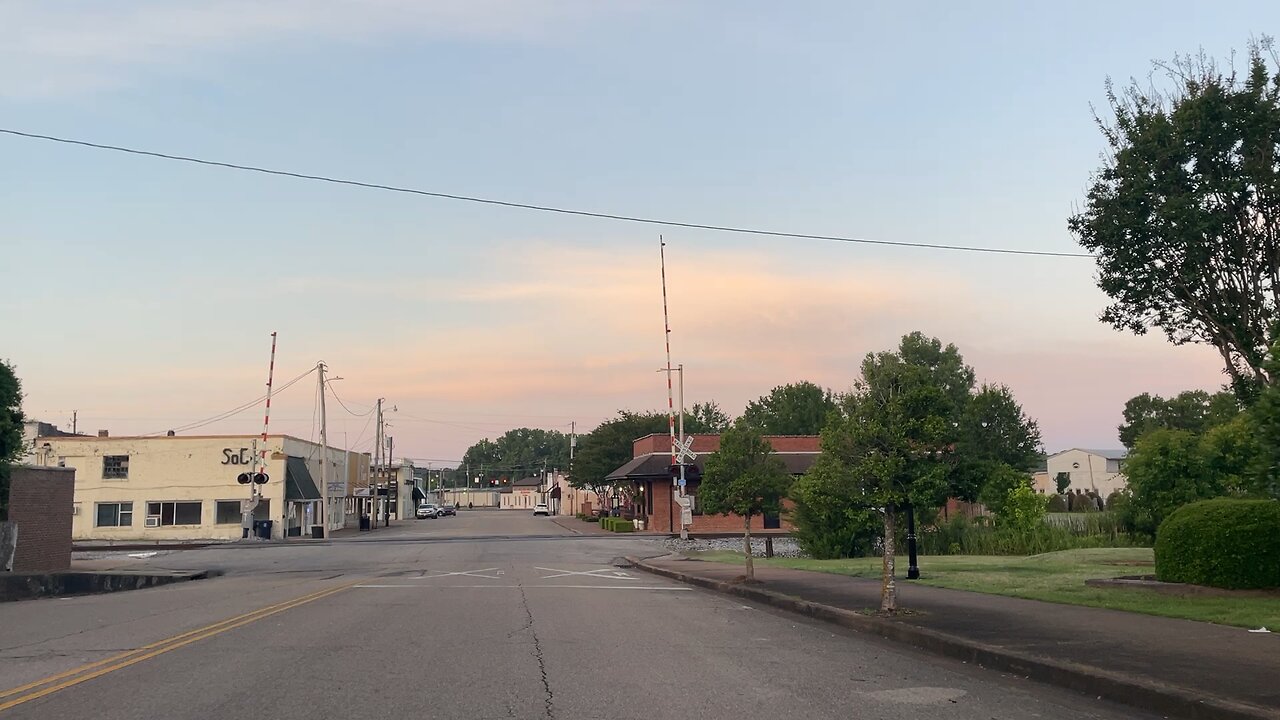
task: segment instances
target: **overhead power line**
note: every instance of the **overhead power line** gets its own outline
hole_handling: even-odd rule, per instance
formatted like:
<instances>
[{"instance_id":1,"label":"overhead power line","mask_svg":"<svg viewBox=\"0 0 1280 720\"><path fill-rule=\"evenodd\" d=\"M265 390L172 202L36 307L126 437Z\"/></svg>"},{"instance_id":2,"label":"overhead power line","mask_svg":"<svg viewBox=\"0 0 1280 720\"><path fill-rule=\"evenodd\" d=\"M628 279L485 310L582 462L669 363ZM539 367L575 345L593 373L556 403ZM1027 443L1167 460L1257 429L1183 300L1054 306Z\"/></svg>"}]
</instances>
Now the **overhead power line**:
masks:
<instances>
[{"instance_id":1,"label":"overhead power line","mask_svg":"<svg viewBox=\"0 0 1280 720\"><path fill-rule=\"evenodd\" d=\"M1094 258L1088 253L1002 248L870 239L846 236L777 231L724 225L687 222L532 204L404 187L210 160L193 157L0 128L0 133L19 137L170 160L256 173L444 199L542 212L653 225L782 238L822 240L860 244L1000 254L1068 258Z\"/></svg>"},{"instance_id":2,"label":"overhead power line","mask_svg":"<svg viewBox=\"0 0 1280 720\"><path fill-rule=\"evenodd\" d=\"M267 396L265 394L255 399L213 416L186 424L164 430L142 434L148 436L160 435L170 431L177 433L188 431L224 420L265 402ZM312 373L316 368L314 367L285 383L274 391L277 393L284 391Z\"/></svg>"}]
</instances>

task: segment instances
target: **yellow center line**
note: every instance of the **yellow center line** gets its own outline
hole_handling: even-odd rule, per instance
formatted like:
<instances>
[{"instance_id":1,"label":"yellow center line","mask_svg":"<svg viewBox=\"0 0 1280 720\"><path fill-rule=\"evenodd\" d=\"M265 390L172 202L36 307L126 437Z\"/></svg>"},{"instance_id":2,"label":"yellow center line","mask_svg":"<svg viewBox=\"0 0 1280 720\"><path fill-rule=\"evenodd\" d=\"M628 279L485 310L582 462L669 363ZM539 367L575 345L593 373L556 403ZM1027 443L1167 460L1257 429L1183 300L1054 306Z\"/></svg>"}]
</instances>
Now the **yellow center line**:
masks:
<instances>
[{"instance_id":1,"label":"yellow center line","mask_svg":"<svg viewBox=\"0 0 1280 720\"><path fill-rule=\"evenodd\" d=\"M8 697L18 693L69 678L61 683L0 703L0 712L11 708L179 648L276 614L340 592L359 584L362 580L357 580L339 586L326 589L259 609L168 638L109 658L91 663L11 689L0 694L0 698ZM100 668L91 673L79 675L95 668Z\"/></svg>"}]
</instances>

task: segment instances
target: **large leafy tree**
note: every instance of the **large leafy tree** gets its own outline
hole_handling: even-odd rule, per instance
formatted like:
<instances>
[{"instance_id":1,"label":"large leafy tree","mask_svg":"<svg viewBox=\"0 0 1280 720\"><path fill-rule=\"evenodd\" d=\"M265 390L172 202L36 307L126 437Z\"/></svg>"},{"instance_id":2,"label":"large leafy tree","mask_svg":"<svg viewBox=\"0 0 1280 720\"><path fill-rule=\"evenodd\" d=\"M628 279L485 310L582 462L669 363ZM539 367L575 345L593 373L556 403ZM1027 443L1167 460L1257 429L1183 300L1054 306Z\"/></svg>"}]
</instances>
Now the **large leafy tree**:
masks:
<instances>
[{"instance_id":1,"label":"large leafy tree","mask_svg":"<svg viewBox=\"0 0 1280 720\"><path fill-rule=\"evenodd\" d=\"M952 455L954 469L950 484L954 495L967 500L980 499L997 514L1001 514L1008 493L1028 477L1042 459L1041 435L1036 421L1028 417L1006 386L985 384L968 399L960 413L957 442Z\"/></svg>"},{"instance_id":2,"label":"large leafy tree","mask_svg":"<svg viewBox=\"0 0 1280 720\"><path fill-rule=\"evenodd\" d=\"M1216 348L1237 394L1249 405L1263 387L1277 379L1264 365L1267 350L1276 340L1280 273L1280 77L1267 61L1270 40L1252 45L1244 69L1223 70L1205 56L1179 57L1163 67L1172 87L1167 92L1136 83L1121 92L1108 86L1110 117L1098 119L1110 152L1106 163L1095 173L1083 210L1069 219L1069 227L1083 245L1097 256L1099 286L1112 300L1100 318L1118 329L1143 334L1156 327L1174 344L1203 343Z\"/></svg>"},{"instance_id":3,"label":"large leafy tree","mask_svg":"<svg viewBox=\"0 0 1280 720\"><path fill-rule=\"evenodd\" d=\"M795 504L790 516L794 526L793 536L807 554L818 559L826 559L863 556L872 553L883 522L880 513L865 502L859 484L847 466L825 453L819 456L813 466L792 484L789 494Z\"/></svg>"},{"instance_id":4,"label":"large leafy tree","mask_svg":"<svg viewBox=\"0 0 1280 720\"><path fill-rule=\"evenodd\" d=\"M837 409L837 400L832 391L809 381L802 381L776 387L768 394L748 404L742 416L743 421L767 435L814 435L820 433L832 412Z\"/></svg>"},{"instance_id":5,"label":"large leafy tree","mask_svg":"<svg viewBox=\"0 0 1280 720\"><path fill-rule=\"evenodd\" d=\"M721 433L727 430L732 424L732 418L713 400L701 403L695 403L686 414L684 424L686 433Z\"/></svg>"},{"instance_id":6,"label":"large leafy tree","mask_svg":"<svg viewBox=\"0 0 1280 720\"><path fill-rule=\"evenodd\" d=\"M605 477L633 458L633 442L638 438L654 433L667 432L669 428L668 415L651 412L640 413L620 410L618 416L602 423L589 433L579 438L578 448L570 472L570 481L575 487L591 489L603 497L612 487Z\"/></svg>"},{"instance_id":7,"label":"large leafy tree","mask_svg":"<svg viewBox=\"0 0 1280 720\"><path fill-rule=\"evenodd\" d=\"M569 438L565 433L555 430L523 427L509 430L495 440L484 439L472 445L464 454L462 465L470 470L473 477L481 475L485 482L492 478L516 478L539 472L543 469L567 469L569 464Z\"/></svg>"},{"instance_id":8,"label":"large leafy tree","mask_svg":"<svg viewBox=\"0 0 1280 720\"><path fill-rule=\"evenodd\" d=\"M698 495L705 512L724 514L735 514L743 518L744 526L743 536L745 573L748 580L754 580L754 568L752 552L750 523L753 516L779 513L791 479L782 462L772 451L771 445L756 428L739 422L722 434L719 449L708 457Z\"/></svg>"},{"instance_id":9,"label":"large leafy tree","mask_svg":"<svg viewBox=\"0 0 1280 720\"><path fill-rule=\"evenodd\" d=\"M23 426L25 418L21 408L22 398L21 384L13 366L6 361L0 361L0 521L7 519L7 507L9 491L10 465L23 454Z\"/></svg>"},{"instance_id":10,"label":"large leafy tree","mask_svg":"<svg viewBox=\"0 0 1280 720\"><path fill-rule=\"evenodd\" d=\"M1241 411L1235 393L1225 390L1213 394L1200 390L1183 391L1167 399L1160 396L1146 393L1133 397L1125 404L1123 414L1124 421L1118 428L1120 440L1126 448L1133 449L1140 438L1147 433L1157 429L1174 429L1200 433L1231 420Z\"/></svg>"},{"instance_id":11,"label":"large leafy tree","mask_svg":"<svg viewBox=\"0 0 1280 720\"><path fill-rule=\"evenodd\" d=\"M958 440L955 384L967 377L972 383L972 371L963 365L957 349L915 333L904 337L898 351L869 354L861 365L862 376L845 404L846 412L822 431L822 450L852 478L852 495L883 515L883 550L881 612L892 613L897 609L895 566L896 519L899 508L906 504L933 506L944 501L948 493L951 468L946 457Z\"/></svg>"}]
</instances>

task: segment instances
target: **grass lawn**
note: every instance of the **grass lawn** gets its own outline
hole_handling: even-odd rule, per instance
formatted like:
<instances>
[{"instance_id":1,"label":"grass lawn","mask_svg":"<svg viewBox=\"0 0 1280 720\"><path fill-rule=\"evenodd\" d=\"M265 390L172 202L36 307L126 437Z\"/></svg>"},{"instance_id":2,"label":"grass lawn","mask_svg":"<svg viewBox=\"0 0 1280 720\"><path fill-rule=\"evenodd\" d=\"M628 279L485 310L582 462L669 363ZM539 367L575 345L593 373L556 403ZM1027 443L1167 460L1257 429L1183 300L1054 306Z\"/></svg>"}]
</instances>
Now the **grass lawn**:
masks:
<instances>
[{"instance_id":1,"label":"grass lawn","mask_svg":"<svg viewBox=\"0 0 1280 720\"><path fill-rule=\"evenodd\" d=\"M1062 603L1106 608L1252 628L1263 626L1280 632L1280 597L1181 597L1140 590L1087 587L1085 579L1154 573L1151 564L1136 566L1130 563L1151 563L1153 556L1151 548L1103 548L1062 551L1027 557L1007 556L951 556L921 557L919 561L922 577L918 582L928 585ZM881 558L858 558L839 560L820 560L777 558L770 559L756 558L759 565L818 571L878 579L881 565ZM742 554L729 552L705 552L691 555L704 560L741 564ZM900 578L904 577L907 565L906 556L898 557L897 569Z\"/></svg>"}]
</instances>

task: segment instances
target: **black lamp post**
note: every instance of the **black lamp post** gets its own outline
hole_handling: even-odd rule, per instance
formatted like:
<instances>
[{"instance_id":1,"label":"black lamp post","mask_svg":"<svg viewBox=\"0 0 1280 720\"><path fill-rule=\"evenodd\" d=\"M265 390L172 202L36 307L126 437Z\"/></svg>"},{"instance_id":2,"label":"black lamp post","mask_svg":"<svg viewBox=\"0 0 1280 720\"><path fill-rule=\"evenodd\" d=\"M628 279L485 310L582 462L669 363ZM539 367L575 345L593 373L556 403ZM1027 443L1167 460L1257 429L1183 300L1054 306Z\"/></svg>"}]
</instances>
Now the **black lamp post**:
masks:
<instances>
[{"instance_id":1,"label":"black lamp post","mask_svg":"<svg viewBox=\"0 0 1280 720\"><path fill-rule=\"evenodd\" d=\"M910 503L906 503L907 516L907 539L909 558L909 565L907 575L907 580L912 580L919 579L920 574L917 562L917 540L914 515L914 506Z\"/></svg>"}]
</instances>

